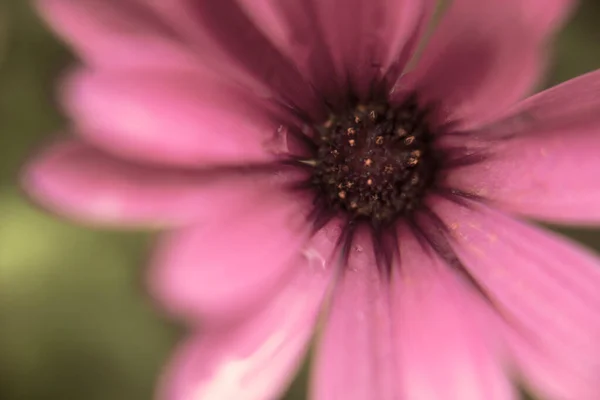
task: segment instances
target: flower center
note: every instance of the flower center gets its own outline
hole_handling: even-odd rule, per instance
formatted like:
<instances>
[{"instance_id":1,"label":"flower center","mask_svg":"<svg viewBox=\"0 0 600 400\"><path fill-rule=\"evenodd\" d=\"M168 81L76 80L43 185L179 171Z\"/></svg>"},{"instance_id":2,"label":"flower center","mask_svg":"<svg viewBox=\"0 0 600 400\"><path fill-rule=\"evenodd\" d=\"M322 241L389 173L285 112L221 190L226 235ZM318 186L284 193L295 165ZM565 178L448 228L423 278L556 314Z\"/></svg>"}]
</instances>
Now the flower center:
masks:
<instances>
[{"instance_id":1,"label":"flower center","mask_svg":"<svg viewBox=\"0 0 600 400\"><path fill-rule=\"evenodd\" d=\"M344 211L352 220L363 219L379 225L392 222L397 218L406 216L419 206L424 195L433 182L437 167L431 144L432 136L426 121L426 113L419 110L415 101L408 101L400 107L392 108L385 104L358 105L344 113L331 117L323 126L318 128L316 165L313 170L312 183L317 189L322 202L333 212Z\"/></svg>"}]
</instances>

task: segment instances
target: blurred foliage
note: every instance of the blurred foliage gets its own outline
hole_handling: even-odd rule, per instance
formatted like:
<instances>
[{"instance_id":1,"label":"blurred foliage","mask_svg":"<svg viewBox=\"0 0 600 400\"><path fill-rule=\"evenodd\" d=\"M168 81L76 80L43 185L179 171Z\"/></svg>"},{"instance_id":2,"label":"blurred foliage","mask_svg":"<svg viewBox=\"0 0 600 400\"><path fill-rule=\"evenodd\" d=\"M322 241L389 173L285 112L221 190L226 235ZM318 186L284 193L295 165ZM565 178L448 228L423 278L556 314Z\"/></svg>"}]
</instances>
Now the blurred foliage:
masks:
<instances>
[{"instance_id":1,"label":"blurred foliage","mask_svg":"<svg viewBox=\"0 0 600 400\"><path fill-rule=\"evenodd\" d=\"M152 398L153 387L162 365L181 333L153 308L142 287L143 268L149 242L147 234L100 231L72 225L44 213L33 206L19 192L17 181L19 168L31 152L60 130L64 122L52 101L56 76L73 61L71 55L46 30L30 9L26 0L0 0L0 397L4 400L80 399L93 400L143 400ZM547 84L559 82L599 67L600 2L589 0L584 3L557 41L556 60ZM595 248L600 248L600 237L597 231L561 230ZM288 399L304 399L306 380L305 376L294 384Z\"/></svg>"}]
</instances>

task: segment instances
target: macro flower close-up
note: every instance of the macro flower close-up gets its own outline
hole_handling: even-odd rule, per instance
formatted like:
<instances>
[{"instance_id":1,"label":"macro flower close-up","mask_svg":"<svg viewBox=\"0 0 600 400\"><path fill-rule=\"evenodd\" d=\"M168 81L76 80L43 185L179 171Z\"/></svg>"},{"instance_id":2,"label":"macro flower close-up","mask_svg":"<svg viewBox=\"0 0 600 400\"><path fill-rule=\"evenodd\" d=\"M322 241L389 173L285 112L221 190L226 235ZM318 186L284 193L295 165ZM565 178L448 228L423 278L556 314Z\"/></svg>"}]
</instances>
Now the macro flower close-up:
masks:
<instances>
[{"instance_id":1,"label":"macro flower close-up","mask_svg":"<svg viewBox=\"0 0 600 400\"><path fill-rule=\"evenodd\" d=\"M600 259L591 251L537 224L600 225L600 70L534 94L551 61L550 42L577 5L565 0L37 0L38 11L53 31L73 49L80 62L62 76L59 97L68 120L64 134L32 156L22 172L22 186L30 197L48 211L91 225L160 230L144 282L159 308L186 325L187 336L165 368L157 388L157 398L166 400L277 399L284 393L306 359L310 359L309 398L317 400L519 400L523 388L540 400L598 400L600 391Z\"/></svg>"}]
</instances>

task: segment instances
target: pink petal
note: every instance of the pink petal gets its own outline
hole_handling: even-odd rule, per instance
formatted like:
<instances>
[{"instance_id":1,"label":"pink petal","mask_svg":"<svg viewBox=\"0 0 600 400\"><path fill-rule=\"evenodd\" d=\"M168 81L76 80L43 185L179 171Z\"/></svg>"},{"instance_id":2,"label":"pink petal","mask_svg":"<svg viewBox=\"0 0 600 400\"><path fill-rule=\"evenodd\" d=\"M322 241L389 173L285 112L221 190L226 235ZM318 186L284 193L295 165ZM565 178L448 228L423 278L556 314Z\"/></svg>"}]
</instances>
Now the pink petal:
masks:
<instances>
[{"instance_id":1,"label":"pink petal","mask_svg":"<svg viewBox=\"0 0 600 400\"><path fill-rule=\"evenodd\" d=\"M545 133L549 131L566 130L572 131L582 128L598 127L600 123L597 111L600 104L598 93L600 89L600 69L583 75L541 92L515 105L504 118L482 129L484 133L494 135L508 135L519 136L532 133Z\"/></svg>"},{"instance_id":2,"label":"pink petal","mask_svg":"<svg viewBox=\"0 0 600 400\"><path fill-rule=\"evenodd\" d=\"M374 79L393 65L398 59L414 32L421 28L421 24L425 22L423 16L435 1L389 0L379 0L368 2L357 0L332 0L318 2L318 11L323 29L323 36L329 45L337 68L337 73L351 83L353 91L359 96L367 99Z\"/></svg>"},{"instance_id":3,"label":"pink petal","mask_svg":"<svg viewBox=\"0 0 600 400\"><path fill-rule=\"evenodd\" d=\"M528 391L534 394L535 398L551 400L596 400L598 396L598 384L594 383L597 379L599 368L596 366L592 368L587 365L581 366L572 361L567 366L561 363L560 357L545 348L538 348L527 339L513 332L509 332L508 337L512 352L519 367L522 380L526 380L524 384Z\"/></svg>"},{"instance_id":4,"label":"pink petal","mask_svg":"<svg viewBox=\"0 0 600 400\"><path fill-rule=\"evenodd\" d=\"M75 219L101 224L169 226L184 224L197 219L214 219L240 207L251 198L257 197L269 185L261 186L247 178L233 175L228 179L217 179L198 173L141 166L111 157L85 144L75 141L66 141L54 145L38 156L29 164L24 173L23 183L28 193L51 210Z\"/></svg>"},{"instance_id":5,"label":"pink petal","mask_svg":"<svg viewBox=\"0 0 600 400\"><path fill-rule=\"evenodd\" d=\"M241 319L250 310L262 304L280 288L298 263L301 252L306 243L308 225L301 213L303 204L280 193L266 193L261 200L251 199L247 201L245 209L212 223L201 226L193 226L168 235L161 243L153 264L150 285L155 296L164 303L168 310L189 319L208 318L218 323Z\"/></svg>"},{"instance_id":6,"label":"pink petal","mask_svg":"<svg viewBox=\"0 0 600 400\"><path fill-rule=\"evenodd\" d=\"M377 0L367 3L355 0L309 0L305 1L295 0L284 2L273 0L244 0L240 3L267 36L278 48L298 65L307 77L320 89L330 94L346 83L346 74L349 70L353 79L363 78L362 85L366 85L382 71L386 70L396 59L411 35L415 30L424 11L424 3L410 0Z\"/></svg>"},{"instance_id":7,"label":"pink petal","mask_svg":"<svg viewBox=\"0 0 600 400\"><path fill-rule=\"evenodd\" d=\"M138 0L76 0L36 0L41 14L58 34L71 45L87 63L107 68L129 68L133 67L152 68L160 67L175 68L185 67L194 69L194 63L198 62L194 55L186 50L179 35L148 7Z\"/></svg>"},{"instance_id":8,"label":"pink petal","mask_svg":"<svg viewBox=\"0 0 600 400\"><path fill-rule=\"evenodd\" d=\"M511 134L511 138L497 142L490 148L491 156L481 163L457 170L449 176L448 185L481 195L494 201L509 211L556 222L586 224L600 221L600 188L596 174L600 169L600 158L597 152L600 145L598 109L600 102L598 95L600 88L600 70L578 78L534 96L516 107L516 116L499 123L491 128L492 132L484 132L480 135Z\"/></svg>"},{"instance_id":9,"label":"pink petal","mask_svg":"<svg viewBox=\"0 0 600 400\"><path fill-rule=\"evenodd\" d=\"M305 1L294 0L283 2L275 0L239 0L240 6L248 15L257 27L275 46L278 50L293 62L307 81L312 83L316 89L330 100L340 95L342 82L336 74L329 49L322 36L320 28L315 20L315 11L311 0Z\"/></svg>"},{"instance_id":10,"label":"pink petal","mask_svg":"<svg viewBox=\"0 0 600 400\"><path fill-rule=\"evenodd\" d=\"M384 44L382 51L382 64L381 66L384 70L396 62L401 53L405 51L405 47L411 45L410 41L415 33L421 34L430 22L438 2L435 0L385 0L380 2L382 3L382 14L383 20L381 25L376 21L371 21L372 26L363 23L367 33L372 29L378 29L382 30L377 40Z\"/></svg>"},{"instance_id":11,"label":"pink petal","mask_svg":"<svg viewBox=\"0 0 600 400\"><path fill-rule=\"evenodd\" d=\"M107 72L82 71L72 76L65 89L65 103L79 132L95 144L116 154L141 160L187 166L198 166L229 163L261 162L274 159L271 150L275 150L278 124L269 117L256 100L240 89L225 85L202 74L178 72Z\"/></svg>"},{"instance_id":12,"label":"pink petal","mask_svg":"<svg viewBox=\"0 0 600 400\"><path fill-rule=\"evenodd\" d=\"M530 26L517 5L505 2L472 0L457 0L452 2L428 44L413 73L401 79L398 84L399 94L405 90L416 91L422 102L438 104L448 113L448 118L459 120L464 127L478 125L503 111L530 91L535 83L543 66L543 53L539 34Z\"/></svg>"},{"instance_id":13,"label":"pink petal","mask_svg":"<svg viewBox=\"0 0 600 400\"><path fill-rule=\"evenodd\" d=\"M452 232L454 250L473 276L483 287L512 332L516 362L525 378L535 389L556 399L574 398L591 399L600 392L600 385L597 378L600 367L600 344L597 339L600 335L600 260L575 244L554 235L520 223L497 212L480 206L467 208L446 202L438 202L435 210L450 228ZM580 397L562 396L568 393L580 394Z\"/></svg>"},{"instance_id":14,"label":"pink petal","mask_svg":"<svg viewBox=\"0 0 600 400\"><path fill-rule=\"evenodd\" d=\"M168 400L190 400L194 399L212 400L233 399L256 400L275 399L279 397L293 377L302 360L313 331L315 322L330 276L320 259L302 259L296 266L293 278L288 282L283 290L272 297L265 309L237 328L224 331L209 331L187 342L180 348L163 381L158 398Z\"/></svg>"},{"instance_id":15,"label":"pink petal","mask_svg":"<svg viewBox=\"0 0 600 400\"><path fill-rule=\"evenodd\" d=\"M368 237L359 238L360 249L352 250L348 267L341 268L340 277L333 292L329 311L326 315L325 325L318 344L311 379L311 398L317 400L339 399L350 400L363 400L372 399L383 400L396 398L395 394L397 389L395 385L397 371L393 355L395 338L392 323L391 306L389 299L388 282L382 280L374 261L369 255L371 248Z\"/></svg>"},{"instance_id":16,"label":"pink petal","mask_svg":"<svg viewBox=\"0 0 600 400\"><path fill-rule=\"evenodd\" d=\"M578 2L575 0L511 0L516 2L522 9L522 13L529 22L530 26L536 28L542 36L557 30L561 26L574 10Z\"/></svg>"},{"instance_id":17,"label":"pink petal","mask_svg":"<svg viewBox=\"0 0 600 400\"><path fill-rule=\"evenodd\" d=\"M449 400L511 400L516 398L513 388L504 371L494 323L489 312L445 271L447 266L423 251L411 234L404 232L400 240L401 264L394 266L393 276L388 278L381 274L369 256L370 246L355 251L334 292L331 307L316 357L312 391L314 399L382 400L390 399Z\"/></svg>"},{"instance_id":18,"label":"pink petal","mask_svg":"<svg viewBox=\"0 0 600 400\"><path fill-rule=\"evenodd\" d=\"M183 0L183 7L197 22L198 30L193 39L200 42L200 51L210 57L216 51L223 56L220 64L227 66L232 63L233 68L243 71L269 89L277 101L296 110L300 110L309 117L321 120L328 116L323 98L314 90L314 86L305 80L297 65L295 60L290 59L280 52L276 45L272 43L254 23L251 18L240 6L236 0L222 0L218 1L208 0ZM204 51L206 46L210 48L209 52ZM206 38L210 38L210 43L206 43Z\"/></svg>"},{"instance_id":19,"label":"pink petal","mask_svg":"<svg viewBox=\"0 0 600 400\"><path fill-rule=\"evenodd\" d=\"M562 223L581 224L592 224L600 222L600 187L597 183L597 173L600 169L600 159L597 153L600 143L600 139L595 131L577 132L573 135L562 132L554 133L543 136L529 136L511 140L496 147L491 157L483 162L454 172L449 178L450 185L468 192L477 194L495 201L498 206L511 212L520 213L539 219Z\"/></svg>"},{"instance_id":20,"label":"pink petal","mask_svg":"<svg viewBox=\"0 0 600 400\"><path fill-rule=\"evenodd\" d=\"M466 285L462 284L451 274L447 265L432 253L426 253L415 239L408 233L400 240L402 259L400 267L402 275L395 284L395 315L398 332L399 359L403 395L397 398L428 400L517 400L518 396L508 376L505 357L498 332L498 322L480 300L476 298Z\"/></svg>"},{"instance_id":21,"label":"pink petal","mask_svg":"<svg viewBox=\"0 0 600 400\"><path fill-rule=\"evenodd\" d=\"M77 0L36 0L40 13L63 39L70 44L87 65L111 69L136 69L151 70L162 69L206 72L210 71L232 82L237 82L264 96L269 94L264 84L246 73L243 65L233 65L221 48L207 33L182 0L176 0L165 2L161 0Z\"/></svg>"}]
</instances>

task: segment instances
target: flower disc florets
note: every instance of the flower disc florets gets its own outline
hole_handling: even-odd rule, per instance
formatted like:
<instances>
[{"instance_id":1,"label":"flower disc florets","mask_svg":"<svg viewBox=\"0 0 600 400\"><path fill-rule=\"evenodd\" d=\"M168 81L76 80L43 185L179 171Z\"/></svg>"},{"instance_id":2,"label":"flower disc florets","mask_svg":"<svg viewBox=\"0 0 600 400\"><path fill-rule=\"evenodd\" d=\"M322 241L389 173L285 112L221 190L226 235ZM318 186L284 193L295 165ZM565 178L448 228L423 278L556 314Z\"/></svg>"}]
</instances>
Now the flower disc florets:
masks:
<instances>
[{"instance_id":1,"label":"flower disc florets","mask_svg":"<svg viewBox=\"0 0 600 400\"><path fill-rule=\"evenodd\" d=\"M426 121L426 113L419 109L414 101L408 101L400 107L393 108L384 103L375 103L349 108L347 112L332 116L326 123L316 129L317 154L311 182L320 196L322 205L335 213L343 212L352 220L366 220L375 225L386 225L401 217L408 215L419 205L427 189L432 183L438 168L431 142L432 136Z\"/></svg>"}]
</instances>

